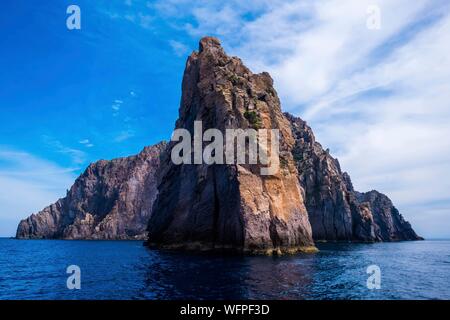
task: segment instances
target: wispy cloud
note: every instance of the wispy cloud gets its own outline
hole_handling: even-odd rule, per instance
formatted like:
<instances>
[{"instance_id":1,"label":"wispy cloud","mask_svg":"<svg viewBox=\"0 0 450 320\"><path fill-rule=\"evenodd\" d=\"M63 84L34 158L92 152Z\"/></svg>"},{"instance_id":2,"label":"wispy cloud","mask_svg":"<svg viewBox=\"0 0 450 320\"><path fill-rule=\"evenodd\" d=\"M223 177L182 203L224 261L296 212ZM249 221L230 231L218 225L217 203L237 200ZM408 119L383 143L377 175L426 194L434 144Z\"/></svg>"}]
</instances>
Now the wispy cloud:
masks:
<instances>
[{"instance_id":1,"label":"wispy cloud","mask_svg":"<svg viewBox=\"0 0 450 320\"><path fill-rule=\"evenodd\" d=\"M111 107L115 112L119 111L121 106L123 103L123 101L118 99L114 100L114 101Z\"/></svg>"},{"instance_id":2,"label":"wispy cloud","mask_svg":"<svg viewBox=\"0 0 450 320\"><path fill-rule=\"evenodd\" d=\"M88 148L94 147L94 144L89 141L91 140L87 139L82 139L84 140L81 140L78 142Z\"/></svg>"},{"instance_id":3,"label":"wispy cloud","mask_svg":"<svg viewBox=\"0 0 450 320\"><path fill-rule=\"evenodd\" d=\"M188 51L188 47L183 43L178 41L172 40L171 41L170 39L169 44L176 55L181 57L182 56L186 55Z\"/></svg>"},{"instance_id":4,"label":"wispy cloud","mask_svg":"<svg viewBox=\"0 0 450 320\"><path fill-rule=\"evenodd\" d=\"M135 136L135 132L132 130L123 130L125 131L121 131L114 139L114 141L119 143L122 142L123 142Z\"/></svg>"},{"instance_id":5,"label":"wispy cloud","mask_svg":"<svg viewBox=\"0 0 450 320\"><path fill-rule=\"evenodd\" d=\"M58 140L49 136L45 135L41 137L45 143L50 147L54 149L55 152L63 154L69 156L72 162L77 165L85 163L87 156L86 158L86 153L78 149L72 148L64 145Z\"/></svg>"},{"instance_id":6,"label":"wispy cloud","mask_svg":"<svg viewBox=\"0 0 450 320\"><path fill-rule=\"evenodd\" d=\"M127 21L131 23L136 26L140 27L144 29L151 29L153 28L152 24L156 18L150 14L149 14L151 6L147 2L143 1L137 1L125 0L123 4L119 4L119 7L112 7L108 10L103 10L101 11L112 19L122 19Z\"/></svg>"},{"instance_id":7,"label":"wispy cloud","mask_svg":"<svg viewBox=\"0 0 450 320\"><path fill-rule=\"evenodd\" d=\"M59 198L63 196L75 179L75 168L64 168L46 160L34 156L24 151L9 149L2 147L0 150L0 161L2 164L0 171L0 188L2 191L0 194L0 236L13 236L20 220L54 202Z\"/></svg>"}]
</instances>

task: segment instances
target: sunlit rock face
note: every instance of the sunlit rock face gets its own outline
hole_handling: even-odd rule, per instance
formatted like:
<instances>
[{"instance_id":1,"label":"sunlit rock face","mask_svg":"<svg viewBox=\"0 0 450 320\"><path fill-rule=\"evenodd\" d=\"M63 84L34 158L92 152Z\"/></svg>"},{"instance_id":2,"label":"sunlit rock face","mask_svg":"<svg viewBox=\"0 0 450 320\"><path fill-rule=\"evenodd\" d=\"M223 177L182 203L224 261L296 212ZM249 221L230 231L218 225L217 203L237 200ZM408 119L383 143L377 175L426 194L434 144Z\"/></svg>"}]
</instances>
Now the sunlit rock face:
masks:
<instances>
[{"instance_id":1,"label":"sunlit rock face","mask_svg":"<svg viewBox=\"0 0 450 320\"><path fill-rule=\"evenodd\" d=\"M48 239L145 239L148 220L152 212L152 206L157 194L156 175L159 169L159 157L165 147L165 143L161 143L144 149L139 155L107 161L102 160L92 164L85 171L75 182L65 197L50 206L20 222L17 232L17 238Z\"/></svg>"}]
</instances>

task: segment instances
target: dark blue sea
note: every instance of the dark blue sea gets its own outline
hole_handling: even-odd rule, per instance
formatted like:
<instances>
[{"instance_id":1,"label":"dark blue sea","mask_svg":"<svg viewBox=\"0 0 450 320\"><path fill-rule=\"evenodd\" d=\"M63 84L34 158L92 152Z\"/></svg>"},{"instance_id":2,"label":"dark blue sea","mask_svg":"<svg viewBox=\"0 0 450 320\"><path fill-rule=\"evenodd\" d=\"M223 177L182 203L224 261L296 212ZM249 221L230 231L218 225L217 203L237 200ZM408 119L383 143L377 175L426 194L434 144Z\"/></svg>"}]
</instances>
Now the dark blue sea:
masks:
<instances>
[{"instance_id":1,"label":"dark blue sea","mask_svg":"<svg viewBox=\"0 0 450 320\"><path fill-rule=\"evenodd\" d=\"M55 241L0 239L0 299L450 299L450 241L427 241L371 244L319 244L320 253L280 257L251 257L192 254L152 250L145 247L138 241ZM68 290L66 283L68 276L65 269L70 265L77 265L80 269L81 290ZM381 272L380 289L368 289L367 284L367 268L371 265L378 265Z\"/></svg>"}]
</instances>

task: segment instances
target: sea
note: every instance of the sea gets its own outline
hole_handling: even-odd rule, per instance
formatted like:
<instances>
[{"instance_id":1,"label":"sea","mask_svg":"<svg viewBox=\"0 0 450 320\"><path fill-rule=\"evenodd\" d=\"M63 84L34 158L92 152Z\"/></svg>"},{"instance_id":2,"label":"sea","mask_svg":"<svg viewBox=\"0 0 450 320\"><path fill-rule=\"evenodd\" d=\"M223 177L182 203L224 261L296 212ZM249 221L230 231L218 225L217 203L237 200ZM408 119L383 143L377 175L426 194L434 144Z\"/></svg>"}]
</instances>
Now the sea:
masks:
<instances>
[{"instance_id":1,"label":"sea","mask_svg":"<svg viewBox=\"0 0 450 320\"><path fill-rule=\"evenodd\" d=\"M355 300L368 299L372 300L387 299L391 300L408 299L450 299L450 241L444 240L365 244L331 243L318 244L319 252L314 254L301 254L289 256L243 256L178 252L149 249L139 241L74 241L52 240L19 240L2 238L0 242L0 300L23 299L39 300L60 299L68 300L139 299L172 299L217 300L226 299L331 300L350 299Z\"/></svg>"}]
</instances>

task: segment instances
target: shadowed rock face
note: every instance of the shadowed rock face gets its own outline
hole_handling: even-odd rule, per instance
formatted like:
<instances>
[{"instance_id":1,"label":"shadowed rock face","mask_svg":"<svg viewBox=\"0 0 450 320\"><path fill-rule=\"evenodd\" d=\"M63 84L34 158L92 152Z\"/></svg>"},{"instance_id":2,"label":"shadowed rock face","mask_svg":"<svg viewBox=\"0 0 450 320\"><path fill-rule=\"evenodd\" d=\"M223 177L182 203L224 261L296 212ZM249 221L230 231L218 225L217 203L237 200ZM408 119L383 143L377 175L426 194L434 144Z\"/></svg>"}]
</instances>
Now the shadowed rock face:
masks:
<instances>
[{"instance_id":1,"label":"shadowed rock face","mask_svg":"<svg viewBox=\"0 0 450 320\"><path fill-rule=\"evenodd\" d=\"M206 37L201 40L199 52L194 52L188 59L183 79L181 103L176 128L186 128L193 135L194 121L202 120L204 130L215 128L224 133L226 129L241 128L263 128L280 130L281 171L273 176L261 176L259 165L191 165L187 164L175 165L169 159L174 143L169 144L168 151L162 162L162 174L159 186L159 192L149 224L149 244L171 248L200 249L221 249L226 248L257 253L289 252L314 249L310 226L291 151L295 144L289 122L281 112L280 103L273 86L273 82L268 73L254 74L238 58L227 56L216 38Z\"/></svg>"},{"instance_id":2,"label":"shadowed rock face","mask_svg":"<svg viewBox=\"0 0 450 320\"><path fill-rule=\"evenodd\" d=\"M333 158L315 139L313 132L306 122L289 114L285 114L290 121L296 142L293 152L299 174L299 180L305 192L305 202L312 228L314 240L357 241L381 241L414 240L422 239L415 233L410 224L403 219L388 197L376 191L365 193L360 193L354 190L349 175L341 170L338 160Z\"/></svg>"},{"instance_id":3,"label":"shadowed rock face","mask_svg":"<svg viewBox=\"0 0 450 320\"><path fill-rule=\"evenodd\" d=\"M75 182L65 197L41 211L20 222L17 232L17 238L52 239L145 239L147 223L152 211L152 206L157 193L156 177L159 167L159 161L160 153L165 149L165 143L161 143L151 147L146 147L139 155L107 161L102 160L92 164L85 171Z\"/></svg>"}]
</instances>

